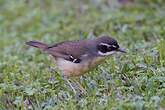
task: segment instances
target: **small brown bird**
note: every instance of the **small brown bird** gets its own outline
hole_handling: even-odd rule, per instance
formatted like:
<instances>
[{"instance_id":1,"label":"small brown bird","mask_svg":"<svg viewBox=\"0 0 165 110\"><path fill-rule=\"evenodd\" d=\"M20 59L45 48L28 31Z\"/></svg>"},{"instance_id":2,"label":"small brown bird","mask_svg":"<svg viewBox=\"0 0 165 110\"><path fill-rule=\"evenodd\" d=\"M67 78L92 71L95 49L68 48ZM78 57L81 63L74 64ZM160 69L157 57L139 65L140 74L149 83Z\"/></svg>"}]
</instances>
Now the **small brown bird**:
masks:
<instances>
[{"instance_id":1,"label":"small brown bird","mask_svg":"<svg viewBox=\"0 0 165 110\"><path fill-rule=\"evenodd\" d=\"M126 52L122 49L121 49L117 41L114 39L108 36L101 36L95 39L82 40L74 41L67 41L55 44L55 45L48 46L47 44L39 42L40 41L32 41L26 42L27 45L32 46L38 48L47 53L53 56L56 62L57 68L63 73L61 74L67 77L72 76L77 76L81 75L85 73L91 69L95 67L103 61L105 60L105 58L115 53L116 52Z\"/></svg>"}]
</instances>

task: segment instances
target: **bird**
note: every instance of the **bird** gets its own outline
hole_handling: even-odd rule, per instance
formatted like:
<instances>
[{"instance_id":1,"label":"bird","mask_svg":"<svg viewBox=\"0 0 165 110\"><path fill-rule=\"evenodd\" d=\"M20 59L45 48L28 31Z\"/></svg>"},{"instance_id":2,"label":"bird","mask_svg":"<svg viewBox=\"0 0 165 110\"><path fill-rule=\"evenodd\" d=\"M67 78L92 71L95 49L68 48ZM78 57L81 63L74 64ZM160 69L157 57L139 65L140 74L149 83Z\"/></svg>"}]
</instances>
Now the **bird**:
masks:
<instances>
[{"instance_id":1,"label":"bird","mask_svg":"<svg viewBox=\"0 0 165 110\"><path fill-rule=\"evenodd\" d=\"M61 72L61 73L65 78L77 76L80 76L96 67L98 65L102 63L108 57L117 52L119 52L126 53L125 49L121 48L118 43L115 39L107 35L102 35L93 39L76 40L70 41L64 41L53 45L49 45L45 43L38 41L30 41L26 42L27 45L38 48L42 51L50 55L54 58L56 66ZM69 84L71 87L73 89L72 85L70 84Z\"/></svg>"}]
</instances>

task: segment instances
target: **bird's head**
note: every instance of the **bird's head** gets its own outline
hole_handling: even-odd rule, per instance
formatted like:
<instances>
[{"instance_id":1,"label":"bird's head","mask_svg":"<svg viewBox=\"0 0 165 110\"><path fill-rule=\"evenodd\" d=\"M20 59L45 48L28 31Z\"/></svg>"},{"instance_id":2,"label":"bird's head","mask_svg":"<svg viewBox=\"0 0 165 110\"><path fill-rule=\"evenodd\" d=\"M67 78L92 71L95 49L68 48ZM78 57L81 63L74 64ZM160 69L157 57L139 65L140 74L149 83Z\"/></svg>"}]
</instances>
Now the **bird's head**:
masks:
<instances>
[{"instance_id":1,"label":"bird's head","mask_svg":"<svg viewBox=\"0 0 165 110\"><path fill-rule=\"evenodd\" d=\"M113 54L117 52L127 53L126 52L126 51L119 46L118 42L114 39L110 37L106 36L100 36L102 37L98 37L96 40L96 46L98 55L103 56L108 56Z\"/></svg>"}]
</instances>

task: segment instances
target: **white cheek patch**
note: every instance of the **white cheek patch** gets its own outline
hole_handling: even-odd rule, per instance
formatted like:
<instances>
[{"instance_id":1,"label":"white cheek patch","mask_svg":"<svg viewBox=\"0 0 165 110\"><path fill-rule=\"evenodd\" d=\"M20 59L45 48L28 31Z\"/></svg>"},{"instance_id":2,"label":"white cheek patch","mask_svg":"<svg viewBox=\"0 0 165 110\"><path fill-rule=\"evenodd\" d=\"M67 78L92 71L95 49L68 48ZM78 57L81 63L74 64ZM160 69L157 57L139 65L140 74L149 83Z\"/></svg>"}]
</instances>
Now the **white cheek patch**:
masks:
<instances>
[{"instance_id":1,"label":"white cheek patch","mask_svg":"<svg viewBox=\"0 0 165 110\"><path fill-rule=\"evenodd\" d=\"M103 53L100 51L98 51L98 54L102 56L108 56L113 54L117 52L114 51Z\"/></svg>"}]
</instances>

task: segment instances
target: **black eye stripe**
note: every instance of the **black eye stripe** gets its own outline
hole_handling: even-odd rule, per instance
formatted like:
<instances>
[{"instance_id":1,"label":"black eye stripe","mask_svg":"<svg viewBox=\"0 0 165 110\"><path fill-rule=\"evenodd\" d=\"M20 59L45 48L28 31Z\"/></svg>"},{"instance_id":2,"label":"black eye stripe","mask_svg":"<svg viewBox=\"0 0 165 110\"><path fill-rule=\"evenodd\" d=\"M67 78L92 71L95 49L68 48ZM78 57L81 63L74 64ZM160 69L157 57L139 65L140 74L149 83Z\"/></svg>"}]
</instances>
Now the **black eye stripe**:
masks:
<instances>
[{"instance_id":1,"label":"black eye stripe","mask_svg":"<svg viewBox=\"0 0 165 110\"><path fill-rule=\"evenodd\" d=\"M109 52L108 51L108 49L107 45L99 45L98 48L98 50L102 52L103 53Z\"/></svg>"}]
</instances>

